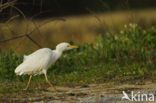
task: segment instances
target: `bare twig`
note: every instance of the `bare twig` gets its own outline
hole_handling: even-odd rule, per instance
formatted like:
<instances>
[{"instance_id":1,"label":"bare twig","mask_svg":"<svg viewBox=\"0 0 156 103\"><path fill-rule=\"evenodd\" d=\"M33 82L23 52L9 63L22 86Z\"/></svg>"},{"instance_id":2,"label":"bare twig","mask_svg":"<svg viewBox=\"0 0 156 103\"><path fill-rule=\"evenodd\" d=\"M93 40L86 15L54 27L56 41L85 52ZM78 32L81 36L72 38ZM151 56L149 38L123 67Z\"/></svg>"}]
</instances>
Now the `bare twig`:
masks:
<instances>
[{"instance_id":1,"label":"bare twig","mask_svg":"<svg viewBox=\"0 0 156 103\"><path fill-rule=\"evenodd\" d=\"M20 16L18 15L16 15L10 18L10 19L5 22L7 24L16 18Z\"/></svg>"},{"instance_id":2,"label":"bare twig","mask_svg":"<svg viewBox=\"0 0 156 103\"><path fill-rule=\"evenodd\" d=\"M0 42L5 42L16 39L26 36L26 34L22 34L8 39L2 40L0 40Z\"/></svg>"},{"instance_id":3,"label":"bare twig","mask_svg":"<svg viewBox=\"0 0 156 103\"><path fill-rule=\"evenodd\" d=\"M39 32L40 34L40 32L39 28L43 26L44 25L56 20L65 21L65 19L61 18L53 18L53 19L44 23L39 25L38 27L35 23L34 21L33 23L35 27L32 31L28 32L28 24L27 22L26 29L26 30L24 34L21 34L17 36L15 36L11 38L3 40L0 40L0 42L5 42L16 39L24 37L26 37L30 40L36 45L40 48L41 48L41 44L40 46L39 43L38 43L29 36L35 31L38 30ZM0 9L1 11L6 8L9 7L11 7L18 11L23 17L26 21L27 20L26 16L24 14L21 10L14 6L14 5L17 0L13 0L13 1L5 3L6 4L0 5ZM20 15L17 15L10 18L10 19L5 22L6 23L8 28L11 32L13 34L14 34L16 33L12 30L11 29L8 24L8 23L19 16ZM42 13L42 12L43 11L39 12ZM31 20L33 18L32 16Z\"/></svg>"},{"instance_id":4,"label":"bare twig","mask_svg":"<svg viewBox=\"0 0 156 103\"><path fill-rule=\"evenodd\" d=\"M101 23L101 19L97 16L97 14L93 12L93 11L88 8L85 9L87 10L92 14L93 14L95 18L96 18L99 23Z\"/></svg>"},{"instance_id":5,"label":"bare twig","mask_svg":"<svg viewBox=\"0 0 156 103\"><path fill-rule=\"evenodd\" d=\"M25 20L26 20L26 17L22 11L16 7L12 5L10 5L11 7L15 9L22 15Z\"/></svg>"},{"instance_id":6,"label":"bare twig","mask_svg":"<svg viewBox=\"0 0 156 103\"><path fill-rule=\"evenodd\" d=\"M32 22L34 25L36 29L36 31L37 29L40 36L41 34L40 29L39 28L35 22L33 20Z\"/></svg>"},{"instance_id":7,"label":"bare twig","mask_svg":"<svg viewBox=\"0 0 156 103\"><path fill-rule=\"evenodd\" d=\"M26 34L22 34L17 36L15 36L11 38L3 40L0 40L0 42L5 42L16 39L29 35L31 35L35 30L36 32L37 28L40 28L45 25L49 23L55 21L53 20L58 20L65 21L65 19L61 18L55 18L50 21L48 21L39 25L38 27L34 29L30 32Z\"/></svg>"},{"instance_id":8,"label":"bare twig","mask_svg":"<svg viewBox=\"0 0 156 103\"><path fill-rule=\"evenodd\" d=\"M32 16L31 16L30 20L34 25L37 30L38 30L39 34L41 34L41 33L38 27L34 21L33 20L34 18L39 16L45 13L50 12L51 12L51 10L47 10L45 11L41 11L38 13ZM33 2L34 2L34 1L33 0Z\"/></svg>"},{"instance_id":9,"label":"bare twig","mask_svg":"<svg viewBox=\"0 0 156 103\"><path fill-rule=\"evenodd\" d=\"M41 48L41 45L40 45L28 35L25 36L29 39L35 44L39 47Z\"/></svg>"},{"instance_id":10,"label":"bare twig","mask_svg":"<svg viewBox=\"0 0 156 103\"><path fill-rule=\"evenodd\" d=\"M10 22L16 18L20 16L18 15L16 15L10 18L10 19L5 22L6 26L7 26L9 31L13 34L14 34L16 33L12 30L11 29L8 24Z\"/></svg>"},{"instance_id":11,"label":"bare twig","mask_svg":"<svg viewBox=\"0 0 156 103\"><path fill-rule=\"evenodd\" d=\"M0 11L2 11L4 9L8 8L10 6L14 5L17 0L12 0L14 1L7 2L1 5L0 6Z\"/></svg>"},{"instance_id":12,"label":"bare twig","mask_svg":"<svg viewBox=\"0 0 156 103\"><path fill-rule=\"evenodd\" d=\"M25 20L27 20L26 16L24 14L21 10L14 6L14 5L17 0L13 0L13 1L5 3L2 5L0 5L0 11L2 11L2 10L7 8L10 7L14 8L16 10L22 15ZM41 47L37 42L30 37L28 31L27 33L28 29L28 25L27 23L27 27L25 33L26 34L22 34L8 39L4 40L0 40L0 42L4 42L16 39L26 36L26 37L39 47ZM8 24L8 23L19 16L20 15L17 15L10 18L10 19L6 21L6 24L8 28L11 32L13 34L14 34L16 33L12 30L11 29ZM32 32L34 31L30 32L30 35Z\"/></svg>"},{"instance_id":13,"label":"bare twig","mask_svg":"<svg viewBox=\"0 0 156 103\"><path fill-rule=\"evenodd\" d=\"M7 26L9 31L13 34L15 34L15 33L10 27L7 23L6 26Z\"/></svg>"},{"instance_id":14,"label":"bare twig","mask_svg":"<svg viewBox=\"0 0 156 103\"><path fill-rule=\"evenodd\" d=\"M38 29L47 24L56 20L65 21L65 19L63 18L54 18L52 19L47 21L41 24L30 32L28 34L30 35L31 34Z\"/></svg>"}]
</instances>

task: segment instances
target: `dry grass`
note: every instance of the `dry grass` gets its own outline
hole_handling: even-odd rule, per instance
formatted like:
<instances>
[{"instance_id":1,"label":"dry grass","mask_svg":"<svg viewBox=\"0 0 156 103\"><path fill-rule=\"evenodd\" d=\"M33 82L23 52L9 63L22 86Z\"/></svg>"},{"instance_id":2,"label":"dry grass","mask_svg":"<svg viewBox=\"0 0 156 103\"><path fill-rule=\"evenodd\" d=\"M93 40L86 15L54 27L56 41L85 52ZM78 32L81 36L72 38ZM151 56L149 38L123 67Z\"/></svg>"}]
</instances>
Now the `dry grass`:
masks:
<instances>
[{"instance_id":1,"label":"dry grass","mask_svg":"<svg viewBox=\"0 0 156 103\"><path fill-rule=\"evenodd\" d=\"M94 14L81 16L77 16L63 17L67 20L65 22L61 21L57 21L51 22L45 25L38 30L32 33L31 37L35 40L43 47L47 47L54 48L56 44L65 41L73 41L80 44L92 42L95 42L97 39L97 35L102 34L106 32L119 32L119 30L123 28L123 25L128 24L131 22L139 23L140 25L144 27L148 27L156 24L156 9L150 9L152 10L148 10L128 11L123 11L110 13L100 14ZM24 21L26 20L14 20L7 25L5 24L0 24L0 40L6 39L17 35L20 34L30 31L35 27L31 20ZM18 52L22 52L21 53L32 50L32 51L38 49L38 47L25 37L22 38L3 43L0 43L0 47L4 49L4 50L8 50L11 46L12 47ZM46 20L33 20L34 23L38 25L45 21ZM9 27L11 29L8 29L8 25ZM28 24L28 28L27 30L27 26Z\"/></svg>"}]
</instances>

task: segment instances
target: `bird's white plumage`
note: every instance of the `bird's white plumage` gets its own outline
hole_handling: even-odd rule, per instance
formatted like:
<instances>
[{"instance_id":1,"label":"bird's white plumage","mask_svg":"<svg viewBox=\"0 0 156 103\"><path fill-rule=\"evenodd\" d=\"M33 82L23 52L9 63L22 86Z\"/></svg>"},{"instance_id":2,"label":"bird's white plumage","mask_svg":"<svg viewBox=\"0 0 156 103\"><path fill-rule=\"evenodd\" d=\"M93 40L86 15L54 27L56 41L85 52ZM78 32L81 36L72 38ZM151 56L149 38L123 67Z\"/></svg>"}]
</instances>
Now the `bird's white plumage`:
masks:
<instances>
[{"instance_id":1,"label":"bird's white plumage","mask_svg":"<svg viewBox=\"0 0 156 103\"><path fill-rule=\"evenodd\" d=\"M70 44L66 43L60 43L60 44L56 46L56 50L52 50L48 48L44 48L40 49L29 55L28 56L24 55L24 58L23 63L22 63L15 69L15 73L18 75L28 74L31 75L42 74L46 74L47 70L51 65L55 63L57 59L61 56L63 51L71 49Z\"/></svg>"},{"instance_id":2,"label":"bird's white plumage","mask_svg":"<svg viewBox=\"0 0 156 103\"><path fill-rule=\"evenodd\" d=\"M55 58L54 53L53 51L47 48L42 48L44 49L40 49L33 53L28 56L24 56L24 60L22 64L21 64L16 68L15 73L19 75L26 74L40 74L44 72L46 71L44 70L47 70L49 66L55 62Z\"/></svg>"}]
</instances>

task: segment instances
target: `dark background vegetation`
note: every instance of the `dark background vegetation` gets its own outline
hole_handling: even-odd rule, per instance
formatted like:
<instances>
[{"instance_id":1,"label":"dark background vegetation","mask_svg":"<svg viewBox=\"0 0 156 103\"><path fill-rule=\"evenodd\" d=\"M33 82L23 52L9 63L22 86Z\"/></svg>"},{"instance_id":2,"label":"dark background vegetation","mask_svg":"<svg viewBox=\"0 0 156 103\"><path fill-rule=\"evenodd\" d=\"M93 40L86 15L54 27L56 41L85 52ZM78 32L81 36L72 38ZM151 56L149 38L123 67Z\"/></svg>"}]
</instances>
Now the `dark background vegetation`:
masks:
<instances>
[{"instance_id":1,"label":"dark background vegetation","mask_svg":"<svg viewBox=\"0 0 156 103\"><path fill-rule=\"evenodd\" d=\"M120 10L124 10L148 8L152 8L156 6L156 0L17 0L17 3L16 1L15 6L19 8L22 12L23 11L26 16L31 16L34 14L41 13L45 15L40 15L40 17L59 16L73 15L82 14L87 14L91 12L104 12ZM13 15L15 12L11 7L6 10L5 10L0 14L1 18L4 17L8 17L9 14ZM2 3L4 3L12 0L1 0ZM8 12L9 11L11 12Z\"/></svg>"}]
</instances>

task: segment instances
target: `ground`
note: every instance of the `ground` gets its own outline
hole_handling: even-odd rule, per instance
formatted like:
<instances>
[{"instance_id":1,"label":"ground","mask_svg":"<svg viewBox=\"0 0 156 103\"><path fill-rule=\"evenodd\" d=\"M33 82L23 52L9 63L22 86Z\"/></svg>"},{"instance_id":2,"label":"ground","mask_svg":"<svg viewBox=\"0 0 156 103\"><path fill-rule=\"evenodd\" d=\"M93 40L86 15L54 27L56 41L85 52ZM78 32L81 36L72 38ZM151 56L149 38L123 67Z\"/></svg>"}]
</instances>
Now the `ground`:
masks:
<instances>
[{"instance_id":1,"label":"ground","mask_svg":"<svg viewBox=\"0 0 156 103\"><path fill-rule=\"evenodd\" d=\"M140 90L140 93L154 93L155 96L156 88L156 83L150 82L149 81L143 84L133 85L135 84L116 84L112 83L96 84L92 84L79 86L73 87L66 87L56 86L56 90L53 90L55 89L51 87L38 91L40 90L32 91L31 89L26 91L21 90L17 92L12 93L8 93L4 95L1 94L0 97L0 102L14 103L14 102L19 103L63 103L61 102L66 103L126 103L129 101L127 100L121 101L122 95L123 97L122 91L126 91L124 92L129 93L132 91L136 92L137 94ZM147 103L146 101L145 103Z\"/></svg>"}]
</instances>

